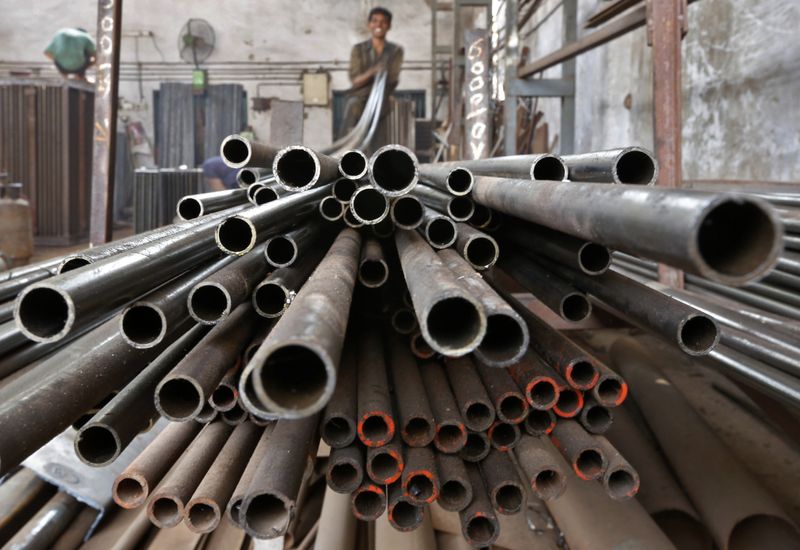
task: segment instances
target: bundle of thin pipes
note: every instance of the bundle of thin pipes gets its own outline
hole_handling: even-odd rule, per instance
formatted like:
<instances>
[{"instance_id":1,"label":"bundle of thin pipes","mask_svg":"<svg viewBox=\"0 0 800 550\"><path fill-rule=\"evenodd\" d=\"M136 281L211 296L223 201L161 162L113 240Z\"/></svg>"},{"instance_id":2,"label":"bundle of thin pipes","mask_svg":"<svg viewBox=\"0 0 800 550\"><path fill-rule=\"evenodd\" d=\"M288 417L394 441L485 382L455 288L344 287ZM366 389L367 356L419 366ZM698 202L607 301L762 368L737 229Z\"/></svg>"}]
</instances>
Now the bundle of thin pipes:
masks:
<instances>
[{"instance_id":1,"label":"bundle of thin pipes","mask_svg":"<svg viewBox=\"0 0 800 550\"><path fill-rule=\"evenodd\" d=\"M545 318L576 324L591 315L593 301L666 340L689 356L707 356L717 350L721 332L712 315L610 270L611 248L670 264L719 283L742 285L769 272L777 262L783 230L774 209L757 197L652 188L657 168L651 155L639 147L582 155L505 157L451 164L419 165L413 152L395 144L379 148L370 158L354 148L331 156L300 145L277 149L233 135L223 142L221 154L230 164L255 169L248 189L186 197L178 208L182 222L62 259L58 275L49 265L10 276L4 284L19 291L0 340L8 343L0 362L0 473L7 472L93 407L100 409L78 429L74 448L82 461L99 467L114 461L131 441L161 415L173 422L117 477L113 497L123 508L144 506L152 524L167 528L183 521L195 532L211 532L226 517L256 539L284 536L297 521L303 484L313 470L320 438L332 448L325 475L331 489L350 494L355 516L373 520L386 509L390 523L399 530L415 529L432 501L459 514L464 536L473 546L490 546L500 533L496 514L518 514L529 493L543 500L559 499L567 487L591 483L613 500L627 500L638 491L638 474L603 435L629 389L621 377ZM520 290L528 291L546 307L532 312Z\"/></svg>"}]
</instances>

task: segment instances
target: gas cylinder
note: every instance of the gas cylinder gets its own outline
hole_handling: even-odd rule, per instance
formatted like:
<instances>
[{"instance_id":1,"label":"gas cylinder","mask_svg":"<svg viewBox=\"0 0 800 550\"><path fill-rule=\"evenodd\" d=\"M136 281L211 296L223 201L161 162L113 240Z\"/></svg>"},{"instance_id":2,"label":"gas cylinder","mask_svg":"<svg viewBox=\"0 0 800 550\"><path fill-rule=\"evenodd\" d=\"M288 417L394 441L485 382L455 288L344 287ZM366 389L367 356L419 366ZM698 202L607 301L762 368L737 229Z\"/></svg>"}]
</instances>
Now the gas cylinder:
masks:
<instances>
[{"instance_id":1,"label":"gas cylinder","mask_svg":"<svg viewBox=\"0 0 800 550\"><path fill-rule=\"evenodd\" d=\"M13 267L27 264L33 253L33 238L31 212L29 202L21 196L22 183L10 183L5 185L5 195L0 200L0 250L9 261Z\"/></svg>"}]
</instances>

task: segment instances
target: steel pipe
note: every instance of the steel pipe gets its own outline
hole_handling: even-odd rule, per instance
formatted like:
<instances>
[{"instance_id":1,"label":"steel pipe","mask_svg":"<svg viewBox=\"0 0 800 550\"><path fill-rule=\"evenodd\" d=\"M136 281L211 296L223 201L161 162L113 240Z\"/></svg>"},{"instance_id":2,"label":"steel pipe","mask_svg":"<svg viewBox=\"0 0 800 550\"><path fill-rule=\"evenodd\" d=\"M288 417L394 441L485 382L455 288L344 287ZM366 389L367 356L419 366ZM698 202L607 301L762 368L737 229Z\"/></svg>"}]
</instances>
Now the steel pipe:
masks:
<instances>
[{"instance_id":1,"label":"steel pipe","mask_svg":"<svg viewBox=\"0 0 800 550\"><path fill-rule=\"evenodd\" d=\"M326 475L326 481L329 487L334 491L338 493L349 494L357 490L361 485L365 478L365 465L364 452L361 446L356 443L352 443L343 447L339 447L332 449L329 459Z\"/></svg>"},{"instance_id":2,"label":"steel pipe","mask_svg":"<svg viewBox=\"0 0 800 550\"><path fill-rule=\"evenodd\" d=\"M313 188L325 185L334 181L338 175L338 161L330 156L317 152L305 146L296 145L284 148L277 152L272 164L272 170L278 184L287 191L294 192L308 191Z\"/></svg>"},{"instance_id":3,"label":"steel pipe","mask_svg":"<svg viewBox=\"0 0 800 550\"><path fill-rule=\"evenodd\" d=\"M153 401L153 393L158 383L203 336L206 331L205 327L195 326L169 346L148 365L109 402L76 432L74 443L75 452L79 459L90 466L101 467L113 462L139 433L147 428L160 417Z\"/></svg>"},{"instance_id":4,"label":"steel pipe","mask_svg":"<svg viewBox=\"0 0 800 550\"><path fill-rule=\"evenodd\" d=\"M220 191L183 196L178 202L176 208L176 213L179 218L184 221L193 220L205 215L234 207L248 202L247 189L231 189Z\"/></svg>"},{"instance_id":5,"label":"steel pipe","mask_svg":"<svg viewBox=\"0 0 800 550\"><path fill-rule=\"evenodd\" d=\"M324 251L311 250L303 255L291 266L275 270L255 287L252 294L253 306L258 314L266 318L276 318L282 316L291 304L302 286L319 263Z\"/></svg>"},{"instance_id":6,"label":"steel pipe","mask_svg":"<svg viewBox=\"0 0 800 550\"><path fill-rule=\"evenodd\" d=\"M191 306L187 307L187 298L196 285L232 263L229 258L221 258L196 271L186 274L146 295L125 308L120 316L119 329L122 336L131 346L144 349L158 345L176 324L183 323L191 312Z\"/></svg>"},{"instance_id":7,"label":"steel pipe","mask_svg":"<svg viewBox=\"0 0 800 550\"><path fill-rule=\"evenodd\" d=\"M308 192L290 194L277 200L247 210L238 215L229 217L217 225L214 237L219 248L227 254L244 255L267 237L295 224L316 211L318 202L330 192L325 186Z\"/></svg>"},{"instance_id":8,"label":"steel pipe","mask_svg":"<svg viewBox=\"0 0 800 550\"><path fill-rule=\"evenodd\" d=\"M423 223L424 217L424 207L418 198L409 194L392 199L390 209L390 219L397 228L411 230L418 228Z\"/></svg>"},{"instance_id":9,"label":"steel pipe","mask_svg":"<svg viewBox=\"0 0 800 550\"><path fill-rule=\"evenodd\" d=\"M658 178L658 163L651 152L640 147L628 147L624 148L595 152L561 156L568 169L567 179L576 182L586 182L643 185L654 185Z\"/></svg>"},{"instance_id":10,"label":"steel pipe","mask_svg":"<svg viewBox=\"0 0 800 550\"><path fill-rule=\"evenodd\" d=\"M520 425L507 423L498 420L487 430L487 434L491 443L494 448L504 452L509 451L518 445L521 435Z\"/></svg>"},{"instance_id":11,"label":"steel pipe","mask_svg":"<svg viewBox=\"0 0 800 550\"><path fill-rule=\"evenodd\" d=\"M338 165L338 172L345 178L351 180L359 180L367 176L369 160L363 152L356 149L343 152L339 158Z\"/></svg>"},{"instance_id":12,"label":"steel pipe","mask_svg":"<svg viewBox=\"0 0 800 550\"><path fill-rule=\"evenodd\" d=\"M112 496L115 502L123 508L130 509L136 508L145 503L151 492L159 483L199 432L202 426L194 421L185 423L170 423L127 467L115 480L112 489Z\"/></svg>"},{"instance_id":13,"label":"steel pipe","mask_svg":"<svg viewBox=\"0 0 800 550\"><path fill-rule=\"evenodd\" d=\"M473 489L465 464L458 456L439 453L436 453L435 458L440 487L439 497L437 501L439 505L447 511L456 512L463 510L472 501Z\"/></svg>"},{"instance_id":14,"label":"steel pipe","mask_svg":"<svg viewBox=\"0 0 800 550\"><path fill-rule=\"evenodd\" d=\"M607 470L608 466L608 457L599 437L588 433L578 422L570 420L559 420L556 425L551 436L552 441L578 477L584 480L601 479Z\"/></svg>"},{"instance_id":15,"label":"steel pipe","mask_svg":"<svg viewBox=\"0 0 800 550\"><path fill-rule=\"evenodd\" d=\"M489 497L494 509L499 513L506 515L511 515L519 513L525 504L525 490L520 480L515 466L508 454L492 449L484 460L480 464L480 469Z\"/></svg>"},{"instance_id":16,"label":"steel pipe","mask_svg":"<svg viewBox=\"0 0 800 550\"><path fill-rule=\"evenodd\" d=\"M529 181L476 177L473 199L493 209L634 255L647 257L724 284L740 285L759 277L774 267L780 254L783 231L778 217L770 206L762 200L733 193L719 194L651 187L617 185L607 186L584 183L546 181L533 184ZM643 234L649 235L649 239L640 239Z\"/></svg>"},{"instance_id":17,"label":"steel pipe","mask_svg":"<svg viewBox=\"0 0 800 550\"><path fill-rule=\"evenodd\" d=\"M436 249L443 249L452 246L456 241L458 235L456 224L453 220L446 216L439 214L434 210L428 207L423 207L422 222L417 229L430 245L432 247Z\"/></svg>"},{"instance_id":18,"label":"steel pipe","mask_svg":"<svg viewBox=\"0 0 800 550\"><path fill-rule=\"evenodd\" d=\"M477 465L467 464L466 467L470 484L472 485L473 497L469 505L459 512L459 516L463 536L472 546L481 547L491 546L496 541L499 534L500 526L494 511L481 475Z\"/></svg>"},{"instance_id":19,"label":"steel pipe","mask_svg":"<svg viewBox=\"0 0 800 550\"><path fill-rule=\"evenodd\" d=\"M411 150L400 145L385 145L373 153L369 161L369 182L389 197L396 197L410 192L417 185L419 171L417 158Z\"/></svg>"},{"instance_id":20,"label":"steel pipe","mask_svg":"<svg viewBox=\"0 0 800 550\"><path fill-rule=\"evenodd\" d=\"M512 378L505 369L490 368L478 361L477 370L491 399L499 421L510 424L520 424L528 414L528 405L527 401Z\"/></svg>"},{"instance_id":21,"label":"steel pipe","mask_svg":"<svg viewBox=\"0 0 800 550\"><path fill-rule=\"evenodd\" d=\"M453 454L460 451L466 443L467 433L454 396L450 388L444 368L436 362L430 362L420 366L420 371L436 425L436 432L434 440L434 444L440 452Z\"/></svg>"},{"instance_id":22,"label":"steel pipe","mask_svg":"<svg viewBox=\"0 0 800 550\"><path fill-rule=\"evenodd\" d=\"M480 302L470 295L458 282L456 277L418 234L411 231L399 231L395 237L405 280L411 295L418 321L423 335L432 348L447 356L460 356L469 353L478 347L486 332L486 315Z\"/></svg>"},{"instance_id":23,"label":"steel pipe","mask_svg":"<svg viewBox=\"0 0 800 550\"><path fill-rule=\"evenodd\" d=\"M357 340L358 360L357 390L358 413L357 431L360 441L368 447L379 447L387 444L394 436L396 430L387 374L384 357L384 350L380 335L375 327L364 327L359 332L359 336Z\"/></svg>"},{"instance_id":24,"label":"steel pipe","mask_svg":"<svg viewBox=\"0 0 800 550\"><path fill-rule=\"evenodd\" d=\"M184 421L198 417L211 395L230 368L236 363L237 359L254 334L256 328L255 315L250 304L246 302L237 307L232 314L211 329L158 384L155 393L155 406L161 414L172 421Z\"/></svg>"},{"instance_id":25,"label":"steel pipe","mask_svg":"<svg viewBox=\"0 0 800 550\"><path fill-rule=\"evenodd\" d=\"M353 194L362 182L359 180L353 180L345 178L339 178L331 185L331 194L336 200L344 204L349 204Z\"/></svg>"},{"instance_id":26,"label":"steel pipe","mask_svg":"<svg viewBox=\"0 0 800 550\"><path fill-rule=\"evenodd\" d=\"M333 392L355 281L361 240L357 232L345 228L339 234L320 264L299 292L292 305L279 320L246 368L242 378L253 372L252 386L260 403L266 408L277 412L286 418L307 416L323 409ZM240 393L245 393L240 382Z\"/></svg>"},{"instance_id":27,"label":"steel pipe","mask_svg":"<svg viewBox=\"0 0 800 550\"><path fill-rule=\"evenodd\" d=\"M252 193L250 202L255 205L258 206L272 202L287 194L287 192L276 184L270 185L262 185L255 188Z\"/></svg>"},{"instance_id":28,"label":"steel pipe","mask_svg":"<svg viewBox=\"0 0 800 550\"><path fill-rule=\"evenodd\" d=\"M503 367L511 365L519 361L528 347L530 338L528 328L525 322L507 302L494 291L463 257L453 250L438 251L438 256L455 275L461 283L483 306L486 316L486 332L481 342L474 352L477 359L491 367ZM462 234L459 228L459 237Z\"/></svg>"},{"instance_id":29,"label":"steel pipe","mask_svg":"<svg viewBox=\"0 0 800 550\"><path fill-rule=\"evenodd\" d=\"M585 400L584 405L577 417L578 421L588 433L597 435L604 434L611 426L613 419L612 414L610 409L600 404L593 398L589 398Z\"/></svg>"},{"instance_id":30,"label":"steel pipe","mask_svg":"<svg viewBox=\"0 0 800 550\"><path fill-rule=\"evenodd\" d=\"M514 451L521 469L532 490L536 496L545 501L550 501L560 498L566 490L567 484L568 467L548 437L535 437L528 435L523 435L518 445Z\"/></svg>"},{"instance_id":31,"label":"steel pipe","mask_svg":"<svg viewBox=\"0 0 800 550\"><path fill-rule=\"evenodd\" d=\"M264 255L268 264L276 268L290 267L302 254L306 254L317 245L324 246L320 241L325 239L327 228L322 223L318 222L299 226L286 233L269 238L266 242L264 248Z\"/></svg>"},{"instance_id":32,"label":"steel pipe","mask_svg":"<svg viewBox=\"0 0 800 550\"><path fill-rule=\"evenodd\" d=\"M351 504L354 515L361 521L374 521L383 514L386 509L386 496L383 489L379 486L374 484L369 479L365 479L361 486L352 493L351 498Z\"/></svg>"},{"instance_id":33,"label":"steel pipe","mask_svg":"<svg viewBox=\"0 0 800 550\"><path fill-rule=\"evenodd\" d=\"M353 443L357 436L357 384L357 364L354 350L346 346L342 354L342 358L334 391L323 413L320 431L322 439L331 447L335 449L347 447Z\"/></svg>"},{"instance_id":34,"label":"steel pipe","mask_svg":"<svg viewBox=\"0 0 800 550\"><path fill-rule=\"evenodd\" d=\"M365 225L373 225L377 224L389 216L390 205L389 200L379 188L369 185L365 185L356 189L351 197L349 205L351 213L355 219Z\"/></svg>"},{"instance_id":35,"label":"steel pipe","mask_svg":"<svg viewBox=\"0 0 800 550\"><path fill-rule=\"evenodd\" d=\"M468 221L474 212L474 205L471 199L465 196L453 196L426 185L420 185L414 188L413 194L425 205L437 211L447 215L455 221L462 222Z\"/></svg>"},{"instance_id":36,"label":"steel pipe","mask_svg":"<svg viewBox=\"0 0 800 550\"><path fill-rule=\"evenodd\" d=\"M522 390L531 408L535 410L549 410L555 406L559 397L559 390L554 371L537 355L528 349L519 362L508 368L508 373Z\"/></svg>"},{"instance_id":37,"label":"steel pipe","mask_svg":"<svg viewBox=\"0 0 800 550\"><path fill-rule=\"evenodd\" d=\"M272 175L271 168L264 168L246 167L240 169L237 173L237 182L240 188L246 188L254 183L258 181L262 181L267 178L271 178Z\"/></svg>"},{"instance_id":38,"label":"steel pipe","mask_svg":"<svg viewBox=\"0 0 800 550\"><path fill-rule=\"evenodd\" d=\"M459 457L468 462L477 463L483 461L489 453L492 447L488 436L486 432L478 432L470 431L467 435L466 443L459 453Z\"/></svg>"},{"instance_id":39,"label":"steel pipe","mask_svg":"<svg viewBox=\"0 0 800 550\"><path fill-rule=\"evenodd\" d=\"M449 358L444 361L446 373L460 412L466 427L474 432L484 432L495 422L495 406L488 394L474 362L468 356L458 358Z\"/></svg>"},{"instance_id":40,"label":"steel pipe","mask_svg":"<svg viewBox=\"0 0 800 550\"><path fill-rule=\"evenodd\" d=\"M248 460L247 464L234 489L228 502L226 509L226 515L231 523L243 529L243 522L240 514L241 506L258 467L262 462L271 441L271 436L275 426L275 422L268 422L264 428L256 446Z\"/></svg>"},{"instance_id":41,"label":"steel pipe","mask_svg":"<svg viewBox=\"0 0 800 550\"><path fill-rule=\"evenodd\" d=\"M454 168L461 167L469 169L475 175L515 178L529 178L533 180L552 180L559 181L565 179L567 174L567 168L561 157L548 154L532 154L530 155L515 155L472 160L462 160L442 163L438 163L437 166Z\"/></svg>"},{"instance_id":42,"label":"steel pipe","mask_svg":"<svg viewBox=\"0 0 800 550\"><path fill-rule=\"evenodd\" d=\"M389 335L388 340L389 352L388 356L389 370L393 384L397 413L399 432L405 444L411 447L419 447L428 445L435 439L435 424L434 415L428 401L424 384L419 368L409 350L403 343L400 337L396 335ZM349 396L352 402L352 392Z\"/></svg>"},{"instance_id":43,"label":"steel pipe","mask_svg":"<svg viewBox=\"0 0 800 550\"><path fill-rule=\"evenodd\" d=\"M343 217L345 206L334 197L332 196L325 196L319 203L319 212L321 217L326 220L332 222L340 220Z\"/></svg>"},{"instance_id":44,"label":"steel pipe","mask_svg":"<svg viewBox=\"0 0 800 550\"><path fill-rule=\"evenodd\" d=\"M424 183L455 196L461 196L468 195L472 190L474 179L472 172L467 168L458 166L452 167L448 165L436 164L422 164L420 167L420 178Z\"/></svg>"},{"instance_id":45,"label":"steel pipe","mask_svg":"<svg viewBox=\"0 0 800 550\"><path fill-rule=\"evenodd\" d=\"M367 446L366 451L366 470L370 479L376 483L382 485L390 485L399 479L404 471L405 467L404 455L402 442L399 437L395 435L392 440L381 446Z\"/></svg>"},{"instance_id":46,"label":"steel pipe","mask_svg":"<svg viewBox=\"0 0 800 550\"><path fill-rule=\"evenodd\" d=\"M247 167L262 168L269 168L279 151L279 150L273 147L252 141L240 135L234 134L224 138L220 146L220 154L225 164L232 168L243 168Z\"/></svg>"},{"instance_id":47,"label":"steel pipe","mask_svg":"<svg viewBox=\"0 0 800 550\"><path fill-rule=\"evenodd\" d=\"M455 247L464 258L475 270L485 270L491 268L496 262L499 256L499 247L494 238L464 223L456 223L457 231L457 236Z\"/></svg>"},{"instance_id":48,"label":"steel pipe","mask_svg":"<svg viewBox=\"0 0 800 550\"><path fill-rule=\"evenodd\" d=\"M417 529L422 523L424 515L424 508L414 503L410 497L405 494L399 481L387 487L387 518L392 527L396 530L402 532L408 532Z\"/></svg>"},{"instance_id":49,"label":"steel pipe","mask_svg":"<svg viewBox=\"0 0 800 550\"><path fill-rule=\"evenodd\" d=\"M436 469L435 454L429 447L414 447L406 449L404 467L402 471L402 487L403 493L412 503L420 506L434 502L439 496L439 482Z\"/></svg>"}]
</instances>

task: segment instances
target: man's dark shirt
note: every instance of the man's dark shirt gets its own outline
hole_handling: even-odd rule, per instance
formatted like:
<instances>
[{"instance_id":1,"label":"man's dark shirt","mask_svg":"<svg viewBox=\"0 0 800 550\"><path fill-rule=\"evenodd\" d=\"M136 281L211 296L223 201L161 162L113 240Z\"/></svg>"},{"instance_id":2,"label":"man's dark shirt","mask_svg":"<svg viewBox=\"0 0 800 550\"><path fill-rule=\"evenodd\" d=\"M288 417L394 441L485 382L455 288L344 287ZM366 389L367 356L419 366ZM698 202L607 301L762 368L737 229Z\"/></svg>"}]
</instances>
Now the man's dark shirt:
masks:
<instances>
[{"instance_id":1,"label":"man's dark shirt","mask_svg":"<svg viewBox=\"0 0 800 550\"><path fill-rule=\"evenodd\" d=\"M381 60L386 60L386 66L388 70L387 95L391 93L397 87L404 55L403 49L399 45L386 41L382 52L379 57L372 44L372 40L368 39L353 46L350 59L349 74L351 81ZM348 94L354 97L367 97L372 89L369 84L352 90Z\"/></svg>"},{"instance_id":2,"label":"man's dark shirt","mask_svg":"<svg viewBox=\"0 0 800 550\"><path fill-rule=\"evenodd\" d=\"M222 180L226 188L230 189L234 189L238 187L238 183L236 177L238 170L227 166L219 156L211 157L204 161L202 168L204 177L209 178L216 178Z\"/></svg>"}]
</instances>

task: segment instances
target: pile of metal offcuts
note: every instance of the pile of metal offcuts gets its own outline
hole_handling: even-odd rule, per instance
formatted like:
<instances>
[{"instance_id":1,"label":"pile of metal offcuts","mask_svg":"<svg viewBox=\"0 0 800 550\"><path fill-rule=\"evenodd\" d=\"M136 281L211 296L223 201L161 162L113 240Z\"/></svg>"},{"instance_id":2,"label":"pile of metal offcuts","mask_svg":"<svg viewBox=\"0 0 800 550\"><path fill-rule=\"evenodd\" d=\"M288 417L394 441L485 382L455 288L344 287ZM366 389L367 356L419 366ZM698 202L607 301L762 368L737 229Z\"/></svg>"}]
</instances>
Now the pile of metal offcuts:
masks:
<instances>
[{"instance_id":1,"label":"pile of metal offcuts","mask_svg":"<svg viewBox=\"0 0 800 550\"><path fill-rule=\"evenodd\" d=\"M74 449L83 462L100 467L113 462L135 437L161 416L172 421L114 482L113 497L122 508L144 507L152 524L167 528L184 521L192 531L209 533L228 520L256 538L279 538L292 526L305 479L320 471L333 491L350 494L352 511L360 520L374 520L386 512L391 525L404 532L418 528L431 504L458 514L464 539L476 547L490 546L501 535L498 514L520 514L529 500L542 499L572 546L610 547L626 541L637 547L671 548L673 518L659 526L636 499L641 477L619 450L652 447L650 431L663 447L670 436L714 442L715 437L662 375L647 350L624 338L611 347L612 368L552 323L578 323L590 317L593 303L658 336L688 356L712 355L726 332L714 313L649 287L611 268L613 251L674 266L719 285L742 285L766 275L778 262L784 229L773 207L757 196L654 188L658 168L650 153L637 147L571 156L536 155L423 165L404 146L383 146L369 158L356 148L327 155L302 146L277 149L233 135L220 145L224 160L240 170L241 189L188 196L179 201L177 223L42 264L5 273L0 288L0 377L0 472L5 474L99 403L105 404L77 430ZM729 497L725 510L688 492L697 537L726 548L744 521L747 536L798 536L772 499L753 481L748 499ZM736 376L790 403L797 381L739 369ZM641 409L620 436L604 436L630 391ZM679 482L689 486L693 475L713 484L717 460L684 471L672 464ZM751 478L727 452L721 455L737 476ZM591 530L617 521L625 528ZM318 459L321 438L331 451ZM529 309L530 294L544 307Z\"/></svg>"}]
</instances>

